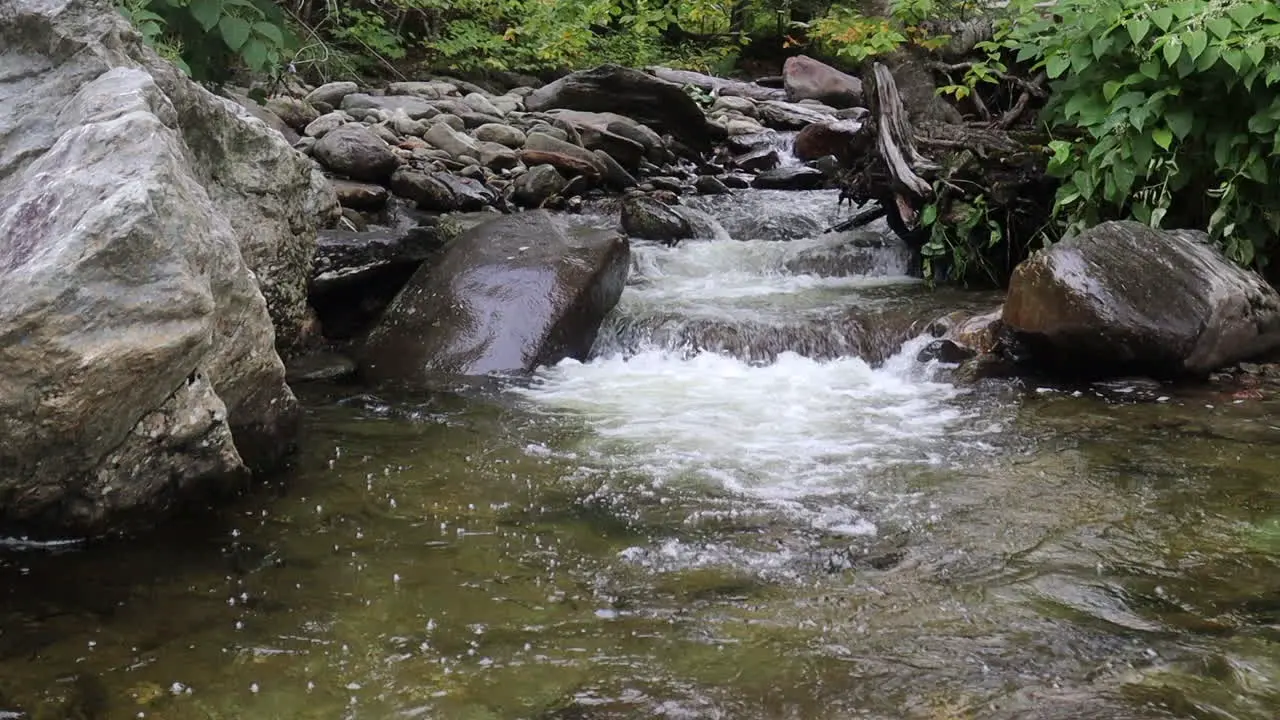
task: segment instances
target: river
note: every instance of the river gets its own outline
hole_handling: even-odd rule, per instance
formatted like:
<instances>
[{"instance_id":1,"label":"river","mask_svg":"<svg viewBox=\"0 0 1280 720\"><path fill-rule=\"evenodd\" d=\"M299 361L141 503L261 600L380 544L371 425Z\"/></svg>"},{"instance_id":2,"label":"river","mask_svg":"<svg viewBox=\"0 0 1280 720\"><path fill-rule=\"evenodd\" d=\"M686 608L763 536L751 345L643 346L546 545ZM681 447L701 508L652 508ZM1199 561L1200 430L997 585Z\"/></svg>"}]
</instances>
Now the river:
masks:
<instances>
[{"instance_id":1,"label":"river","mask_svg":"<svg viewBox=\"0 0 1280 720\"><path fill-rule=\"evenodd\" d=\"M1078 388L999 382L957 388L943 365L917 362L925 322L953 308L989 309L991 296L930 290L907 276L907 253L884 233L818 234L836 213L834 193L754 193L699 204L717 223L713 238L667 247L637 243L631 281L587 363L568 361L518 381L473 380L409 394L338 385L300 387L308 416L297 470L225 508L180 521L142 540L100 545L0 540L0 719L413 718L591 720L643 718L806 719L1273 719L1280 708L1280 402L1206 387L1164 387L1136 381Z\"/></svg>"}]
</instances>

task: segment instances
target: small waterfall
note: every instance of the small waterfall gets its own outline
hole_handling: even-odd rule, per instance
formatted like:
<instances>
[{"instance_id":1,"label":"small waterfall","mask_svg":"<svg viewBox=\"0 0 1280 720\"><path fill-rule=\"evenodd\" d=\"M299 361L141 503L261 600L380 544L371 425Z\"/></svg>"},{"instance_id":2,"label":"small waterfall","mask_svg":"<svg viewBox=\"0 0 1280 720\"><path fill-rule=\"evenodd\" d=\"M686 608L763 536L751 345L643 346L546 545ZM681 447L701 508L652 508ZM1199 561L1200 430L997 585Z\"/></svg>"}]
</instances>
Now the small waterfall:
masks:
<instances>
[{"instance_id":1,"label":"small waterfall","mask_svg":"<svg viewBox=\"0 0 1280 720\"><path fill-rule=\"evenodd\" d=\"M779 167L795 167L805 164L795 154L794 149L798 131L778 131L770 134L769 144L779 157Z\"/></svg>"}]
</instances>

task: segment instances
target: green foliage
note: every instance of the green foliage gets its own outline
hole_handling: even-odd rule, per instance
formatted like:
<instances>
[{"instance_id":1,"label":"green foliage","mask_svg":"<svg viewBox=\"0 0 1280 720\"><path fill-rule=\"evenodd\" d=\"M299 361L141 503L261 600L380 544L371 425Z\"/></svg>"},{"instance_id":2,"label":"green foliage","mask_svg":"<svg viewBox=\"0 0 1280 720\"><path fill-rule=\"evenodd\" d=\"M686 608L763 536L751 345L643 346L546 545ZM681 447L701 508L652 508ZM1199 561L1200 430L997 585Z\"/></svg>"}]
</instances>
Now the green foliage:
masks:
<instances>
[{"instance_id":1,"label":"green foliage","mask_svg":"<svg viewBox=\"0 0 1280 720\"><path fill-rule=\"evenodd\" d=\"M280 65L286 46L286 38L280 13L274 5L266 0L125 0L119 7L121 12L135 24L147 42L193 77L216 82L226 79L233 61L241 63L253 72L264 72Z\"/></svg>"},{"instance_id":2,"label":"green foliage","mask_svg":"<svg viewBox=\"0 0 1280 720\"><path fill-rule=\"evenodd\" d=\"M940 216L937 202L926 206L921 216L921 225L928 228L929 238L921 248L923 276L932 281L944 272L949 279L958 280L982 276L983 281L997 286L1002 282L998 272L988 259L989 255L1004 239L1003 223L991 216L986 197L980 193L970 201L952 202L947 207L948 217ZM944 191L939 182L934 195L941 197Z\"/></svg>"},{"instance_id":3,"label":"green foliage","mask_svg":"<svg viewBox=\"0 0 1280 720\"><path fill-rule=\"evenodd\" d=\"M1020 61L1036 63L1054 81L1045 119L1054 126L1080 129L1073 139L1052 142L1050 170L1063 181L1055 203L1071 233L1108 218L1132 216L1155 227L1205 227L1235 261L1263 267L1275 252L1280 228L1280 196L1272 185L1280 176L1280 8L1271 0L1224 0L1154 3L1147 0L1063 0L1053 9L1058 21L1038 18L1015 27L1009 34Z\"/></svg>"}]
</instances>

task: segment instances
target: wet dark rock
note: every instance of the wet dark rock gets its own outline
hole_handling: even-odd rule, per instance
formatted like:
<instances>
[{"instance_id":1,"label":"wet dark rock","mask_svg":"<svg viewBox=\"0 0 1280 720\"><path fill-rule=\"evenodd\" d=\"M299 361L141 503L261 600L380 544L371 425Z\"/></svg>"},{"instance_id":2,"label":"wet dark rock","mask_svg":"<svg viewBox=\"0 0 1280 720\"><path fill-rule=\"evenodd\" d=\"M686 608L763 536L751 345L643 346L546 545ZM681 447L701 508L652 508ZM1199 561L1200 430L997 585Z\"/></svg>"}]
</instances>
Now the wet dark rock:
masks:
<instances>
[{"instance_id":1,"label":"wet dark rock","mask_svg":"<svg viewBox=\"0 0 1280 720\"><path fill-rule=\"evenodd\" d=\"M499 217L467 231L453 242L438 263L420 269L391 304L365 345L361 372L372 381L416 381L433 372L469 375L529 371L540 365L554 363L566 357L585 359L604 317L619 299L629 270L630 256L628 241L614 232L583 229L565 231L543 210Z\"/></svg>"},{"instance_id":2,"label":"wet dark rock","mask_svg":"<svg viewBox=\"0 0 1280 720\"><path fill-rule=\"evenodd\" d=\"M671 192L678 195L686 192L688 188L687 184L675 177L667 176L657 176L649 178L648 182L654 189Z\"/></svg>"},{"instance_id":3,"label":"wet dark rock","mask_svg":"<svg viewBox=\"0 0 1280 720\"><path fill-rule=\"evenodd\" d=\"M719 194L728 194L732 192L723 181L716 177L711 175L703 175L698 177L695 183L695 187L698 193L706 195Z\"/></svg>"},{"instance_id":4,"label":"wet dark rock","mask_svg":"<svg viewBox=\"0 0 1280 720\"><path fill-rule=\"evenodd\" d=\"M624 232L630 237L671 243L692 237L693 230L688 220L667 205L647 195L634 193L623 200L621 214L621 221Z\"/></svg>"},{"instance_id":5,"label":"wet dark rock","mask_svg":"<svg viewBox=\"0 0 1280 720\"><path fill-rule=\"evenodd\" d=\"M324 165L331 170L358 181L385 182L400 164L400 160L386 143L368 129L358 124L347 124L330 131L317 141L313 149L313 155Z\"/></svg>"},{"instance_id":6,"label":"wet dark rock","mask_svg":"<svg viewBox=\"0 0 1280 720\"><path fill-rule=\"evenodd\" d=\"M783 81L788 99L795 101L810 99L819 101L837 108L852 107L863 103L863 85L860 79L849 75L821 62L803 55L789 57L784 64L783 73Z\"/></svg>"},{"instance_id":7,"label":"wet dark rock","mask_svg":"<svg viewBox=\"0 0 1280 720\"><path fill-rule=\"evenodd\" d=\"M526 166L549 165L564 175L571 177L584 176L593 180L598 179L603 175L603 170L594 156L590 162L576 155L568 155L549 151L524 149L519 152L519 158Z\"/></svg>"},{"instance_id":8,"label":"wet dark rock","mask_svg":"<svg viewBox=\"0 0 1280 720\"><path fill-rule=\"evenodd\" d=\"M752 177L740 174L729 174L720 179L729 189L749 189L751 184Z\"/></svg>"},{"instance_id":9,"label":"wet dark rock","mask_svg":"<svg viewBox=\"0 0 1280 720\"><path fill-rule=\"evenodd\" d=\"M794 153L799 159L807 161L816 160L825 156L833 156L845 165L855 159L854 154L857 150L856 139L863 126L861 122L849 120L815 123L806 127L797 135L794 146Z\"/></svg>"},{"instance_id":10,"label":"wet dark rock","mask_svg":"<svg viewBox=\"0 0 1280 720\"><path fill-rule=\"evenodd\" d=\"M438 179L434 175L401 167L395 172L390 181L390 188L396 195L414 201L419 209L430 211L445 212L457 209L457 203L449 185Z\"/></svg>"},{"instance_id":11,"label":"wet dark rock","mask_svg":"<svg viewBox=\"0 0 1280 720\"><path fill-rule=\"evenodd\" d=\"M732 159L731 164L738 169L753 172L763 172L777 168L780 163L780 157L777 151L771 147L765 147L747 152Z\"/></svg>"},{"instance_id":12,"label":"wet dark rock","mask_svg":"<svg viewBox=\"0 0 1280 720\"><path fill-rule=\"evenodd\" d=\"M1002 320L1024 345L1034 366L1063 375L1099 377L1138 374L1160 378L1204 375L1223 366L1257 357L1280 346L1280 296L1262 278L1231 263L1197 231L1160 231L1129 221L1104 223L1035 255L1014 269Z\"/></svg>"},{"instance_id":13,"label":"wet dark rock","mask_svg":"<svg viewBox=\"0 0 1280 720\"><path fill-rule=\"evenodd\" d=\"M636 186L638 182L630 173L609 154L597 149L594 153L599 163L606 169L603 178L607 185L619 190L627 190Z\"/></svg>"},{"instance_id":14,"label":"wet dark rock","mask_svg":"<svg viewBox=\"0 0 1280 720\"><path fill-rule=\"evenodd\" d=\"M826 177L824 173L818 169L800 166L801 167L780 167L760 173L753 181L753 187L760 189L798 190L816 189L822 185Z\"/></svg>"},{"instance_id":15,"label":"wet dark rock","mask_svg":"<svg viewBox=\"0 0 1280 720\"><path fill-rule=\"evenodd\" d=\"M694 149L701 151L709 151L713 138L701 109L677 84L655 78L640 71L613 65L604 65L594 69L575 72L535 91L526 98L526 108L532 112L561 108L594 112L615 112L648 125L659 132L669 132Z\"/></svg>"},{"instance_id":16,"label":"wet dark rock","mask_svg":"<svg viewBox=\"0 0 1280 720\"><path fill-rule=\"evenodd\" d=\"M918 362L927 362L935 360L944 363L957 364L977 355L973 350L962 346L951 340L939 339L931 342L919 352L916 358Z\"/></svg>"},{"instance_id":17,"label":"wet dark rock","mask_svg":"<svg viewBox=\"0 0 1280 720\"><path fill-rule=\"evenodd\" d=\"M561 193L564 189L567 181L551 164L534 165L514 181L513 199L519 204L528 208L539 208L550 198Z\"/></svg>"},{"instance_id":18,"label":"wet dark rock","mask_svg":"<svg viewBox=\"0 0 1280 720\"><path fill-rule=\"evenodd\" d=\"M386 206L389 194L386 188L379 185L370 184L338 179L331 179L330 183L334 190L340 205L345 208L363 211L378 211Z\"/></svg>"},{"instance_id":19,"label":"wet dark rock","mask_svg":"<svg viewBox=\"0 0 1280 720\"><path fill-rule=\"evenodd\" d=\"M342 354L330 352L317 352L294 358L286 364L286 376L289 382L318 382L339 380L354 376L358 370L354 360Z\"/></svg>"},{"instance_id":20,"label":"wet dark rock","mask_svg":"<svg viewBox=\"0 0 1280 720\"><path fill-rule=\"evenodd\" d=\"M1019 375L1019 369L1016 363L1002 354L986 353L977 355L967 360L962 361L951 375L951 381L958 385L971 385L985 380L1011 378Z\"/></svg>"},{"instance_id":21,"label":"wet dark rock","mask_svg":"<svg viewBox=\"0 0 1280 720\"><path fill-rule=\"evenodd\" d=\"M316 254L312 272L311 295L358 283L373 270L389 265L409 265L415 268L424 261L436 255L457 233L450 230L449 221L438 221L432 224L395 230L387 229L362 232L342 230L323 230L318 233Z\"/></svg>"}]
</instances>

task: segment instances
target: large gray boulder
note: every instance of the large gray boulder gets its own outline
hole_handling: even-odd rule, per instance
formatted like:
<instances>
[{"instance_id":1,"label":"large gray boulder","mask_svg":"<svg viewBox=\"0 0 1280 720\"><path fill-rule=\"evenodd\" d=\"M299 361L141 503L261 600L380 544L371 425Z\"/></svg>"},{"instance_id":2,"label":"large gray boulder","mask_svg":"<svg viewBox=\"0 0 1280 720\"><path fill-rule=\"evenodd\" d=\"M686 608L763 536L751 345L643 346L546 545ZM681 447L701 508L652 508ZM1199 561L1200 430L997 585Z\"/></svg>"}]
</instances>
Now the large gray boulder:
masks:
<instances>
[{"instance_id":1,"label":"large gray boulder","mask_svg":"<svg viewBox=\"0 0 1280 720\"><path fill-rule=\"evenodd\" d=\"M1199 231L1159 231L1135 222L1108 222L1054 245L1020 264L1013 273L1002 317L1004 324L1026 347L1034 364L1055 372L1096 377L1132 373L1164 378L1200 374L1280 348L1280 297L1262 278L1231 263Z\"/></svg>"},{"instance_id":2,"label":"large gray boulder","mask_svg":"<svg viewBox=\"0 0 1280 720\"><path fill-rule=\"evenodd\" d=\"M679 85L654 77L643 72L614 65L603 65L597 68L572 73L533 92L525 100L526 109L533 113L559 108L584 111L617 113L650 126L660 132L669 133L697 151L709 151L713 138L702 110Z\"/></svg>"},{"instance_id":3,"label":"large gray boulder","mask_svg":"<svg viewBox=\"0 0 1280 720\"><path fill-rule=\"evenodd\" d=\"M0 8L0 126L5 140L0 144L0 525L94 532L154 518L154 512L189 496L238 489L249 472L277 467L289 449L297 417L296 400L285 383L269 311L274 311L286 334L298 335L318 217L336 208L332 191L311 163L262 122L204 90L154 55L110 5L60 0L7 0Z\"/></svg>"},{"instance_id":4,"label":"large gray boulder","mask_svg":"<svg viewBox=\"0 0 1280 720\"><path fill-rule=\"evenodd\" d=\"M788 99L795 101L809 99L819 101L837 108L852 107L863 103L863 86L861 80L814 59L803 55L789 57L784 63L783 74L784 85Z\"/></svg>"},{"instance_id":5,"label":"large gray boulder","mask_svg":"<svg viewBox=\"0 0 1280 720\"><path fill-rule=\"evenodd\" d=\"M439 261L420 268L392 303L364 346L362 370L367 380L414 383L433 373L473 375L527 371L569 357L585 359L601 323L621 295L631 259L627 240L614 232L588 229L561 229L547 212L538 210L500 217L466 231L451 244Z\"/></svg>"}]
</instances>

